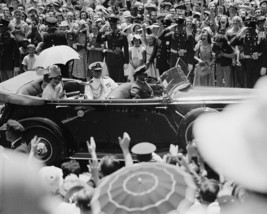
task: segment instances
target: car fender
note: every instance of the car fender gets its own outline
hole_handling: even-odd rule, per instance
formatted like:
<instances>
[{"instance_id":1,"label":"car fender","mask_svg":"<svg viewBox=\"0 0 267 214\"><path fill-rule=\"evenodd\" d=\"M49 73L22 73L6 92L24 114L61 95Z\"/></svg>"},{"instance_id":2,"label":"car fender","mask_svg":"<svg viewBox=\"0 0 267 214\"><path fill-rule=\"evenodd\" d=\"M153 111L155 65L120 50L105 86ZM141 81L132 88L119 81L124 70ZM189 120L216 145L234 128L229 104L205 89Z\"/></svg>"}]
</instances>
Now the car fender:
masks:
<instances>
[{"instance_id":1,"label":"car fender","mask_svg":"<svg viewBox=\"0 0 267 214\"><path fill-rule=\"evenodd\" d=\"M197 117L204 113L211 112L218 112L217 110L212 108L206 107L202 107L191 110L187 113L181 121L179 125L179 140L184 139L185 133L186 135L187 128L190 124L194 122ZM185 143L184 141L183 143Z\"/></svg>"},{"instance_id":2,"label":"car fender","mask_svg":"<svg viewBox=\"0 0 267 214\"><path fill-rule=\"evenodd\" d=\"M37 123L44 126L45 127L51 129L55 134L58 138L62 153L62 158L65 154L65 146L64 144L65 140L63 135L63 131L58 124L57 124L51 120L47 118L39 117L29 117L31 118L27 118L19 120L19 121L25 128L26 129L36 124Z\"/></svg>"}]
</instances>

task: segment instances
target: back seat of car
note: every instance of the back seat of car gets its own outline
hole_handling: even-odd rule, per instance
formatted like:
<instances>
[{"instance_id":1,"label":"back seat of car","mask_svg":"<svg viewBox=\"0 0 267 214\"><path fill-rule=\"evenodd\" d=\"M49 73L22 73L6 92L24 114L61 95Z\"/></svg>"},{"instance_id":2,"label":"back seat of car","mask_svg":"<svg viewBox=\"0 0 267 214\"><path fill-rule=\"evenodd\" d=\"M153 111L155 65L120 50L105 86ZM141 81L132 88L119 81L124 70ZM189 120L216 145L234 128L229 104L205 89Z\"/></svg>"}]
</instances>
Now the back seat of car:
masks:
<instances>
[{"instance_id":1,"label":"back seat of car","mask_svg":"<svg viewBox=\"0 0 267 214\"><path fill-rule=\"evenodd\" d=\"M32 81L32 82L26 84L19 88L17 93L19 94L35 96L41 96L42 92L43 91L41 86L43 81L42 82L42 78L40 78L40 79Z\"/></svg>"},{"instance_id":2,"label":"back seat of car","mask_svg":"<svg viewBox=\"0 0 267 214\"><path fill-rule=\"evenodd\" d=\"M43 91L41 86L43 81L42 78L41 79L35 80L22 86L23 87L19 88L17 93L20 94L34 96L41 96ZM65 81L64 84L64 90L67 92L65 93L76 92L78 91L83 94L84 92L84 85L77 81Z\"/></svg>"}]
</instances>

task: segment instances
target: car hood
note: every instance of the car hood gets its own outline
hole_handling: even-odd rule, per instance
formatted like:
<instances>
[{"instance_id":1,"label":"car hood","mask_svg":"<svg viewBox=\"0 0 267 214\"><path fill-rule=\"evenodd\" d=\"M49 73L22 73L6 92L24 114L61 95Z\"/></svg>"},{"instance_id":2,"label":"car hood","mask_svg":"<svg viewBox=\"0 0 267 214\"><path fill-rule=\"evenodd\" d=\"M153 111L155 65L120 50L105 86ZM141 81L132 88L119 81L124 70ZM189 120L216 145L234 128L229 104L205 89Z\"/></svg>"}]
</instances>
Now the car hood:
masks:
<instances>
[{"instance_id":1,"label":"car hood","mask_svg":"<svg viewBox=\"0 0 267 214\"><path fill-rule=\"evenodd\" d=\"M172 93L171 97L173 101L182 102L197 102L201 101L204 103L235 103L253 96L255 89L235 88L230 88L210 87L189 87L188 89L180 91L178 90Z\"/></svg>"}]
</instances>

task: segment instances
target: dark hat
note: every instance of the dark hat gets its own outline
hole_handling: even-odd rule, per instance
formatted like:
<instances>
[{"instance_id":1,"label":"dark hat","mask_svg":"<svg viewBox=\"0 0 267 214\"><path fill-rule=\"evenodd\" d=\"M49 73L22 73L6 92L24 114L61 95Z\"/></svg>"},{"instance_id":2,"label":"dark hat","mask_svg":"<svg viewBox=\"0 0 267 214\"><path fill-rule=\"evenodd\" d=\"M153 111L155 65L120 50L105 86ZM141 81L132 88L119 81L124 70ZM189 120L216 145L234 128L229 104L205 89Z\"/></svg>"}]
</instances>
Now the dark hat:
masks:
<instances>
[{"instance_id":1,"label":"dark hat","mask_svg":"<svg viewBox=\"0 0 267 214\"><path fill-rule=\"evenodd\" d=\"M2 125L0 128L0 130L6 131L7 130L11 129L11 130L23 132L24 131L24 127L18 122L15 120L9 119L6 124Z\"/></svg>"},{"instance_id":2,"label":"dark hat","mask_svg":"<svg viewBox=\"0 0 267 214\"><path fill-rule=\"evenodd\" d=\"M9 23L9 21L4 19L0 19L0 27L8 27Z\"/></svg>"},{"instance_id":3,"label":"dark hat","mask_svg":"<svg viewBox=\"0 0 267 214\"><path fill-rule=\"evenodd\" d=\"M181 16L177 16L179 17L175 17L175 19L174 19L177 24L183 24L185 20L185 17Z\"/></svg>"},{"instance_id":4,"label":"dark hat","mask_svg":"<svg viewBox=\"0 0 267 214\"><path fill-rule=\"evenodd\" d=\"M193 14L193 18L200 18L201 17L201 13L197 12L194 12Z\"/></svg>"},{"instance_id":5,"label":"dark hat","mask_svg":"<svg viewBox=\"0 0 267 214\"><path fill-rule=\"evenodd\" d=\"M102 70L103 66L103 63L101 62L95 62L89 65L89 67L90 70L97 70L95 71L99 70Z\"/></svg>"},{"instance_id":6,"label":"dark hat","mask_svg":"<svg viewBox=\"0 0 267 214\"><path fill-rule=\"evenodd\" d=\"M45 23L52 24L56 24L57 23L57 19L53 17L47 17L45 21L47 22Z\"/></svg>"},{"instance_id":7,"label":"dark hat","mask_svg":"<svg viewBox=\"0 0 267 214\"><path fill-rule=\"evenodd\" d=\"M163 21L162 20L163 25L168 26L170 26L172 23L172 19L169 17L165 17Z\"/></svg>"},{"instance_id":8,"label":"dark hat","mask_svg":"<svg viewBox=\"0 0 267 214\"><path fill-rule=\"evenodd\" d=\"M152 154L155 150L156 152L156 146L154 144L147 142L142 142L137 144L132 147L131 152L137 155L143 155Z\"/></svg>"},{"instance_id":9,"label":"dark hat","mask_svg":"<svg viewBox=\"0 0 267 214\"><path fill-rule=\"evenodd\" d=\"M145 73L147 69L146 66L147 65L143 65L141 66L140 66L134 70L134 71L133 75L137 75L141 73Z\"/></svg>"},{"instance_id":10,"label":"dark hat","mask_svg":"<svg viewBox=\"0 0 267 214\"><path fill-rule=\"evenodd\" d=\"M115 14L111 14L108 19L109 22L118 22L119 20L119 19Z\"/></svg>"}]
</instances>

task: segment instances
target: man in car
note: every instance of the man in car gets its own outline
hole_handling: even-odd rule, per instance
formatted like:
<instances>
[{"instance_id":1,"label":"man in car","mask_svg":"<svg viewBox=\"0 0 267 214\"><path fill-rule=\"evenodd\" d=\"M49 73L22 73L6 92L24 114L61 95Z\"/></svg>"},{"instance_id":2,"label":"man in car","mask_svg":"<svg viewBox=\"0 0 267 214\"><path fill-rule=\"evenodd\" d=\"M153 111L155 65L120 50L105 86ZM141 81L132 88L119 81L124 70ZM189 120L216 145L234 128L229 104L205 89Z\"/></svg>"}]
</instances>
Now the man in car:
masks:
<instances>
[{"instance_id":1,"label":"man in car","mask_svg":"<svg viewBox=\"0 0 267 214\"><path fill-rule=\"evenodd\" d=\"M28 154L30 151L25 141L22 139L22 135L24 131L24 127L18 122L14 120L10 119L9 119L6 124L3 125L0 129L0 130L5 131L6 136L6 140L11 143L11 144L10 148L18 152Z\"/></svg>"},{"instance_id":2,"label":"man in car","mask_svg":"<svg viewBox=\"0 0 267 214\"><path fill-rule=\"evenodd\" d=\"M153 90L146 81L147 76L146 69L147 71L146 65L145 65L138 67L134 72L135 81L131 89L131 97L136 99L141 98L139 99L148 98L152 98L154 95Z\"/></svg>"},{"instance_id":3,"label":"man in car","mask_svg":"<svg viewBox=\"0 0 267 214\"><path fill-rule=\"evenodd\" d=\"M131 99L131 98L135 99L152 98L154 95L153 90L146 81L145 81L147 77L146 70L147 70L146 65L145 65L138 67L134 72L134 74L135 82L128 83L124 83L120 85L116 88L109 94L108 94L107 98L112 99Z\"/></svg>"},{"instance_id":4,"label":"man in car","mask_svg":"<svg viewBox=\"0 0 267 214\"><path fill-rule=\"evenodd\" d=\"M107 76L102 76L103 63L101 62L95 62L89 65L89 70L93 71L92 72L92 75L93 77L86 86L85 89L85 94L87 99L105 99L110 92L115 88L118 86L117 83L114 82L114 80Z\"/></svg>"}]
</instances>

